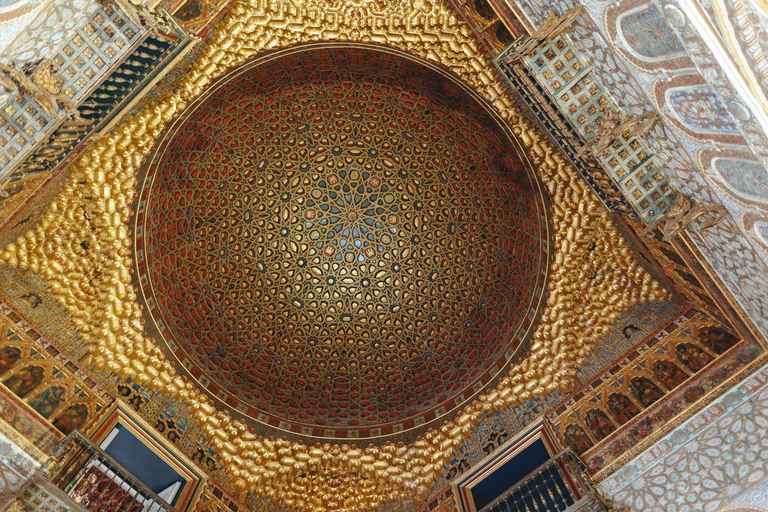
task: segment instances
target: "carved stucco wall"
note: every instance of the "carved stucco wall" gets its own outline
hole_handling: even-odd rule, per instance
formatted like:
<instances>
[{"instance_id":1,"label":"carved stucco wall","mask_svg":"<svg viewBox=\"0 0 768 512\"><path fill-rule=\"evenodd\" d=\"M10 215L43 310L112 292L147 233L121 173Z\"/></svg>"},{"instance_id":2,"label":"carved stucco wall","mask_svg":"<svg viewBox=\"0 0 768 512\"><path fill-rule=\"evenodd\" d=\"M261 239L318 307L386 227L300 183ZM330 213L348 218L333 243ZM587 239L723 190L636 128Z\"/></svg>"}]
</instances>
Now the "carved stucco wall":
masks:
<instances>
[{"instance_id":1,"label":"carved stucco wall","mask_svg":"<svg viewBox=\"0 0 768 512\"><path fill-rule=\"evenodd\" d=\"M599 486L601 492L618 504L625 504L632 510L651 512L683 512L695 510L761 511L768 507L768 392L768 367L763 367L635 459Z\"/></svg>"},{"instance_id":2,"label":"carved stucco wall","mask_svg":"<svg viewBox=\"0 0 768 512\"><path fill-rule=\"evenodd\" d=\"M729 73L711 50L687 13L692 3L644 1L603 2L583 0L587 13L577 20L570 35L578 49L583 52L620 107L628 114L638 114L657 109L663 121L655 125L646 140L658 155L675 186L699 202L722 203L732 215L716 227L701 232L694 226L688 232L703 255L763 334L768 333L768 210L760 187L753 187L749 195L743 189L764 182L768 152L768 141L760 121L764 116L765 97L748 90L750 98L741 97L743 89L734 85L730 80L745 82L749 69L740 74ZM506 1L534 27L540 26L552 8L565 11L579 4L577 0L548 3L543 0ZM714 9L696 4L696 17L718 17ZM708 112L714 105L720 113L717 123L708 123ZM736 26L734 17L720 19L723 25ZM717 158L731 158L725 172ZM689 87L682 96L679 86Z\"/></svg>"}]
</instances>

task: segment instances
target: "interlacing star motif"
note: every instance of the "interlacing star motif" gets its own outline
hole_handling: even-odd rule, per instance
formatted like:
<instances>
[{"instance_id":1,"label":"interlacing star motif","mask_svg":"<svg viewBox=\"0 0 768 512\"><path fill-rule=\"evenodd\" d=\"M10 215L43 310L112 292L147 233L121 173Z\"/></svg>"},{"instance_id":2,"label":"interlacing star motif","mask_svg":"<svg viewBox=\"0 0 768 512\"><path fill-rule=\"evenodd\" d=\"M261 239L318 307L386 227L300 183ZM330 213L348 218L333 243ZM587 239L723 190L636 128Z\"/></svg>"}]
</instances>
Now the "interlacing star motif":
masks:
<instances>
[{"instance_id":1,"label":"interlacing star motif","mask_svg":"<svg viewBox=\"0 0 768 512\"><path fill-rule=\"evenodd\" d=\"M362 55L328 53L310 62L294 58L258 67L255 76L243 75L218 92L180 126L158 167L148 206L146 259L163 315L183 349L210 378L244 403L287 419L318 425L353 427L401 420L434 407L461 392L506 352L527 303L543 255L539 254L540 226L525 173L511 154L507 141L483 113L448 101L451 93L434 72L368 53L365 58L377 60L362 69L351 64Z\"/></svg>"}]
</instances>

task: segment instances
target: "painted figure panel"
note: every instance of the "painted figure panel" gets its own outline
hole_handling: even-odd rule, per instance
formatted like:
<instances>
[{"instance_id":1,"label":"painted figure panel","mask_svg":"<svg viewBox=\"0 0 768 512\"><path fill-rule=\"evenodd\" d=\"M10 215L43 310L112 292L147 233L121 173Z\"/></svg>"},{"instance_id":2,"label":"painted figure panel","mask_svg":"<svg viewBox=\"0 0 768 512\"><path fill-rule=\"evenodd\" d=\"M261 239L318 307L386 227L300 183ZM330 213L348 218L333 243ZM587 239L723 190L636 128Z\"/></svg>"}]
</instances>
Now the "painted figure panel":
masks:
<instances>
[{"instance_id":1,"label":"painted figure panel","mask_svg":"<svg viewBox=\"0 0 768 512\"><path fill-rule=\"evenodd\" d=\"M22 355L21 350L17 347L8 345L4 347L0 353L0 375L4 375L7 371L14 367L17 362L18 362Z\"/></svg>"},{"instance_id":2,"label":"painted figure panel","mask_svg":"<svg viewBox=\"0 0 768 512\"><path fill-rule=\"evenodd\" d=\"M691 343L681 343L677 345L675 350L677 359L679 360L694 372L697 372L703 368L712 361L712 357L698 346Z\"/></svg>"},{"instance_id":3,"label":"painted figure panel","mask_svg":"<svg viewBox=\"0 0 768 512\"><path fill-rule=\"evenodd\" d=\"M596 440L601 440L611 434L616 429L604 412L599 409L591 409L587 411L586 418L586 423Z\"/></svg>"},{"instance_id":4,"label":"painted figure panel","mask_svg":"<svg viewBox=\"0 0 768 512\"><path fill-rule=\"evenodd\" d=\"M75 404L66 409L62 414L53 421L53 425L64 434L67 435L77 429L80 429L88 422L89 412L87 405L83 404Z\"/></svg>"},{"instance_id":5,"label":"painted figure panel","mask_svg":"<svg viewBox=\"0 0 768 512\"><path fill-rule=\"evenodd\" d=\"M582 427L575 424L571 424L566 427L563 435L565 443L574 450L574 452L580 455L589 450L593 444Z\"/></svg>"},{"instance_id":6,"label":"painted figure panel","mask_svg":"<svg viewBox=\"0 0 768 512\"><path fill-rule=\"evenodd\" d=\"M45 375L44 369L40 366L32 365L22 369L4 381L5 386L22 399L27 395L41 383Z\"/></svg>"},{"instance_id":7,"label":"painted figure panel","mask_svg":"<svg viewBox=\"0 0 768 512\"><path fill-rule=\"evenodd\" d=\"M702 345L720 355L724 353L730 348L739 342L738 338L724 329L716 326L703 327L699 332L699 339Z\"/></svg>"},{"instance_id":8,"label":"painted figure panel","mask_svg":"<svg viewBox=\"0 0 768 512\"><path fill-rule=\"evenodd\" d=\"M29 402L30 407L40 414L43 418L49 418L67 398L67 391L65 387L60 385L56 385L47 388L36 397Z\"/></svg>"},{"instance_id":9,"label":"painted figure panel","mask_svg":"<svg viewBox=\"0 0 768 512\"><path fill-rule=\"evenodd\" d=\"M639 376L632 379L631 384L631 389L636 398L639 400L644 407L648 407L658 400L663 397L664 394L659 387L648 378Z\"/></svg>"},{"instance_id":10,"label":"painted figure panel","mask_svg":"<svg viewBox=\"0 0 768 512\"><path fill-rule=\"evenodd\" d=\"M631 339L633 334L638 332L642 332L642 330L636 326L631 324L629 324L622 329L622 333L625 338L625 339L629 340Z\"/></svg>"},{"instance_id":11,"label":"painted figure panel","mask_svg":"<svg viewBox=\"0 0 768 512\"><path fill-rule=\"evenodd\" d=\"M622 319L615 324L609 331L604 331L588 358L578 372L577 379L582 383L587 383L599 374L612 366L635 346L639 344L658 329L663 328L683 311L684 307L673 300L658 300L649 303L632 305L622 312Z\"/></svg>"},{"instance_id":12,"label":"painted figure panel","mask_svg":"<svg viewBox=\"0 0 768 512\"><path fill-rule=\"evenodd\" d=\"M151 425L157 425L159 431L196 463L212 472L219 471L218 458L201 434L201 430L191 410L180 402L160 394L156 391L100 373L93 375L97 382L84 382L61 363L69 359L42 338L29 339L37 333L30 329L26 319L22 320L0 300L0 333L9 332L6 337L0 334L0 359L3 346L12 344L21 348L21 357L14 368L8 371L0 381L8 377L19 367L23 366L33 349L45 359L44 366L65 380L69 392L45 421L37 414L28 409L24 411L31 419L12 417L11 412L20 410L15 403L5 407L0 392L0 419L5 420L31 442L39 447L44 441L46 453L50 452L53 444L76 428L85 431L99 418L99 412L107 409L112 400L110 392L121 397ZM51 296L46 294L45 285L38 282L35 274L0 268L0 295L17 309L21 315L29 315L44 335L66 350L74 358L84 355L84 343ZM29 406L43 390L59 382L51 382L26 395L25 400ZM40 296L44 302L35 308L20 297L29 294ZM76 380L79 388L88 385L76 393L70 385ZM4 394L17 398L10 391L3 388ZM56 361L48 361L48 354L55 356ZM14 339L10 343L7 337L12 335Z\"/></svg>"},{"instance_id":13,"label":"painted figure panel","mask_svg":"<svg viewBox=\"0 0 768 512\"><path fill-rule=\"evenodd\" d=\"M36 417L32 412L28 411L20 405L14 395L7 390L0 388L0 419L21 436L44 453L51 454L56 444L61 440L63 436L49 424Z\"/></svg>"},{"instance_id":14,"label":"painted figure panel","mask_svg":"<svg viewBox=\"0 0 768 512\"><path fill-rule=\"evenodd\" d=\"M488 2L488 0L473 0L472 4L476 13L485 20L488 21L495 19L497 16L493 8Z\"/></svg>"},{"instance_id":15,"label":"painted figure panel","mask_svg":"<svg viewBox=\"0 0 768 512\"><path fill-rule=\"evenodd\" d=\"M673 362L665 360L657 360L653 366L653 372L656 379L668 389L671 390L682 384L689 376L683 371Z\"/></svg>"},{"instance_id":16,"label":"painted figure panel","mask_svg":"<svg viewBox=\"0 0 768 512\"><path fill-rule=\"evenodd\" d=\"M611 393L608 397L607 404L611 413L622 425L640 413L640 409L623 393Z\"/></svg>"},{"instance_id":17,"label":"painted figure panel","mask_svg":"<svg viewBox=\"0 0 768 512\"><path fill-rule=\"evenodd\" d=\"M4 359L14 360L17 356L17 352L8 350L15 347L18 351L18 362L2 376L4 394L0 392L0 416L26 439L46 452L50 450L50 445L61 439L61 433L68 434L74 428L87 429L89 421L96 421L98 412L106 409L113 399L101 386L91 379L84 379L71 359L44 339L4 303L0 301L0 333L8 333L0 337L0 368ZM41 291L8 287L2 291L12 291L14 305L30 313L44 312L49 317L51 313L46 311L50 302L47 297L40 301ZM14 408L21 411L24 417L7 414L6 408Z\"/></svg>"}]
</instances>

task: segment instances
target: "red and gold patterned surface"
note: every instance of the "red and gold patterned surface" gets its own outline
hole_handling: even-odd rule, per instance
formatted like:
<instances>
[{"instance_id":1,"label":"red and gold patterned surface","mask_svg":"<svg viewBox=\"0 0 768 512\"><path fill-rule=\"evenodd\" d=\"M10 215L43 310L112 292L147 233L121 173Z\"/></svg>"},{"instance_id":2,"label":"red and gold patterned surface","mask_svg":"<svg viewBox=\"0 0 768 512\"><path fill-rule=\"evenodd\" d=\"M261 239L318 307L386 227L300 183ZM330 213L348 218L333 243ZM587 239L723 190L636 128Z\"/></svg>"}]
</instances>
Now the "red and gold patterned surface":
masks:
<instances>
[{"instance_id":1,"label":"red and gold patterned surface","mask_svg":"<svg viewBox=\"0 0 768 512\"><path fill-rule=\"evenodd\" d=\"M541 294L548 261L542 240L547 218L528 171L504 131L473 97L439 71L390 53L358 48L328 48L297 52L238 69L219 82L175 124L152 159L142 193L137 232L138 261L148 305L158 327L185 368L215 396L252 419L289 431L316 437L379 437L418 427L455 409L478 392L512 357L530 324L529 309Z\"/></svg>"}]
</instances>

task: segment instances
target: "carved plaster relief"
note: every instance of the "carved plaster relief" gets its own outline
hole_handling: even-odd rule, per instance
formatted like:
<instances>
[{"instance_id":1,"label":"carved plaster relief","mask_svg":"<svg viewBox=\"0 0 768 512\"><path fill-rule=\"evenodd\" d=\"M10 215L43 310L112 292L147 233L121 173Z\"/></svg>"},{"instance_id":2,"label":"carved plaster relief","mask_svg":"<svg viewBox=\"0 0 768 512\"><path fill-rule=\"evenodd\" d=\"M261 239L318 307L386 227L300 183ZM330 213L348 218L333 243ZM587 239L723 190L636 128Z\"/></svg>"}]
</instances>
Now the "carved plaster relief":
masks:
<instances>
[{"instance_id":1,"label":"carved plaster relief","mask_svg":"<svg viewBox=\"0 0 768 512\"><path fill-rule=\"evenodd\" d=\"M628 63L642 71L656 74L662 70L688 69L693 67L693 63L689 58L684 46L677 35L664 17L663 13L655 6L639 0L630 2L614 4L606 8L604 15L606 28L609 37L616 45L616 50L626 59Z\"/></svg>"}]
</instances>

